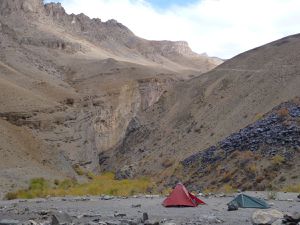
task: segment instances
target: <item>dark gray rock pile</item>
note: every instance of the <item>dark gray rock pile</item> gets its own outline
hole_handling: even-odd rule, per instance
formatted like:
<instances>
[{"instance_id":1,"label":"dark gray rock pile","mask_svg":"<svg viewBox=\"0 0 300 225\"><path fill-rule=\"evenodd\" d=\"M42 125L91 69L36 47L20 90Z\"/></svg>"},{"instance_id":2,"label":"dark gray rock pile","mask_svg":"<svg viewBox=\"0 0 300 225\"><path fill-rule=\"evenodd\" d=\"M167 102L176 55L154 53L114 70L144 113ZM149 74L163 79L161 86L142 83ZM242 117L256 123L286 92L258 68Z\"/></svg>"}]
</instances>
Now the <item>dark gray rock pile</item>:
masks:
<instances>
[{"instance_id":1,"label":"dark gray rock pile","mask_svg":"<svg viewBox=\"0 0 300 225\"><path fill-rule=\"evenodd\" d=\"M233 134L221 141L215 146L210 147L191 156L182 161L182 164L186 167L196 164L203 166L225 159L232 153L236 151L250 151L258 153L265 157L272 157L279 154L289 161L294 156L295 152L300 150L300 106L293 101L284 103L279 106L274 108L270 113L266 114L263 118Z\"/></svg>"}]
</instances>

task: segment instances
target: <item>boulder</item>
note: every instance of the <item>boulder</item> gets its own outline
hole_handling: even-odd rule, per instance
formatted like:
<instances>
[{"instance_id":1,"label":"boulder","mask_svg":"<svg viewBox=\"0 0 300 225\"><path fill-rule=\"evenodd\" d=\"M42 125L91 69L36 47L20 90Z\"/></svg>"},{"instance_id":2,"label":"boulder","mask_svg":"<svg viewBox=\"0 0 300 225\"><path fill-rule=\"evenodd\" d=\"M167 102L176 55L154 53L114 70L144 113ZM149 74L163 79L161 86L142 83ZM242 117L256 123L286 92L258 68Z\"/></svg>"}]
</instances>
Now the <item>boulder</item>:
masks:
<instances>
[{"instance_id":1,"label":"boulder","mask_svg":"<svg viewBox=\"0 0 300 225\"><path fill-rule=\"evenodd\" d=\"M145 211L143 214L142 221L145 221L149 219L149 217L147 213Z\"/></svg>"},{"instance_id":2,"label":"boulder","mask_svg":"<svg viewBox=\"0 0 300 225\"><path fill-rule=\"evenodd\" d=\"M285 215L284 216L283 223L289 225L294 225L298 223L300 223L300 212L293 212L293 213Z\"/></svg>"},{"instance_id":3,"label":"boulder","mask_svg":"<svg viewBox=\"0 0 300 225\"><path fill-rule=\"evenodd\" d=\"M276 220L276 221L271 224L273 225L282 225L283 224L282 219L280 219Z\"/></svg>"},{"instance_id":4,"label":"boulder","mask_svg":"<svg viewBox=\"0 0 300 225\"><path fill-rule=\"evenodd\" d=\"M132 206L130 207L135 208L141 208L141 204L132 204Z\"/></svg>"},{"instance_id":5,"label":"boulder","mask_svg":"<svg viewBox=\"0 0 300 225\"><path fill-rule=\"evenodd\" d=\"M297 220L298 223L300 220L300 212L294 212L290 215L292 219Z\"/></svg>"},{"instance_id":6,"label":"boulder","mask_svg":"<svg viewBox=\"0 0 300 225\"><path fill-rule=\"evenodd\" d=\"M55 225L70 224L72 223L72 219L67 213L63 212L54 212L52 216L51 225Z\"/></svg>"},{"instance_id":7,"label":"boulder","mask_svg":"<svg viewBox=\"0 0 300 225\"><path fill-rule=\"evenodd\" d=\"M161 223L159 221L153 220L146 220L145 222L144 220L144 225L158 225Z\"/></svg>"},{"instance_id":8,"label":"boulder","mask_svg":"<svg viewBox=\"0 0 300 225\"><path fill-rule=\"evenodd\" d=\"M280 211L273 209L271 210L258 210L253 213L252 218L252 224L255 225L270 225L274 222L279 219L282 219L284 215Z\"/></svg>"},{"instance_id":9,"label":"boulder","mask_svg":"<svg viewBox=\"0 0 300 225\"><path fill-rule=\"evenodd\" d=\"M238 210L238 205L235 203L229 203L228 206L228 211L233 211Z\"/></svg>"},{"instance_id":10,"label":"boulder","mask_svg":"<svg viewBox=\"0 0 300 225\"><path fill-rule=\"evenodd\" d=\"M105 195L106 196L102 196L101 199L102 200L111 200L115 198L113 196Z\"/></svg>"},{"instance_id":11,"label":"boulder","mask_svg":"<svg viewBox=\"0 0 300 225\"><path fill-rule=\"evenodd\" d=\"M124 213L120 213L116 212L115 214L114 212L114 217L122 217L120 218L125 217L126 217L126 214Z\"/></svg>"}]
</instances>

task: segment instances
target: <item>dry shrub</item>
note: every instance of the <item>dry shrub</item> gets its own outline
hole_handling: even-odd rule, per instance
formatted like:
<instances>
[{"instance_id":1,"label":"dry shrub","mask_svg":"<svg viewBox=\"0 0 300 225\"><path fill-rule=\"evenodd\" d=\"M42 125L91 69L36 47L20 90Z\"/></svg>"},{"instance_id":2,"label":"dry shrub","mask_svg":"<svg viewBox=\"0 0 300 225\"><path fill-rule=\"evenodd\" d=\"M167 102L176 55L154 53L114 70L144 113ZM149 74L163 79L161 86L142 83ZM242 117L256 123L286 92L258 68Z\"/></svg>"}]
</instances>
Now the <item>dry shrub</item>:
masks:
<instances>
[{"instance_id":1,"label":"dry shrub","mask_svg":"<svg viewBox=\"0 0 300 225\"><path fill-rule=\"evenodd\" d=\"M240 154L240 152L238 151L233 152L231 155L232 160L233 159L237 158Z\"/></svg>"},{"instance_id":2,"label":"dry shrub","mask_svg":"<svg viewBox=\"0 0 300 225\"><path fill-rule=\"evenodd\" d=\"M254 117L254 121L255 121L259 120L263 118L264 114L260 113L256 113Z\"/></svg>"},{"instance_id":3,"label":"dry shrub","mask_svg":"<svg viewBox=\"0 0 300 225\"><path fill-rule=\"evenodd\" d=\"M295 104L300 105L300 97L296 97L291 101Z\"/></svg>"},{"instance_id":4,"label":"dry shrub","mask_svg":"<svg viewBox=\"0 0 300 225\"><path fill-rule=\"evenodd\" d=\"M236 192L236 189L234 188L229 184L225 184L221 189L222 191L228 194Z\"/></svg>"},{"instance_id":5,"label":"dry shrub","mask_svg":"<svg viewBox=\"0 0 300 225\"><path fill-rule=\"evenodd\" d=\"M262 176L258 176L260 177L257 177L255 181L257 182L255 183L261 183L265 178Z\"/></svg>"},{"instance_id":6,"label":"dry shrub","mask_svg":"<svg viewBox=\"0 0 300 225\"><path fill-rule=\"evenodd\" d=\"M290 111L286 108L282 108L278 110L277 113L280 117L284 117L288 116L289 112Z\"/></svg>"},{"instance_id":7,"label":"dry shrub","mask_svg":"<svg viewBox=\"0 0 300 225\"><path fill-rule=\"evenodd\" d=\"M248 172L252 174L255 174L257 172L257 168L255 164L251 164L246 168L247 172Z\"/></svg>"},{"instance_id":8,"label":"dry shrub","mask_svg":"<svg viewBox=\"0 0 300 225\"><path fill-rule=\"evenodd\" d=\"M225 172L222 179L221 178L221 182L225 182L226 183L230 181L230 179L231 181L233 176L231 172L227 171L228 172Z\"/></svg>"},{"instance_id":9,"label":"dry shrub","mask_svg":"<svg viewBox=\"0 0 300 225\"><path fill-rule=\"evenodd\" d=\"M270 191L269 193L268 191L267 198L270 200L276 200L278 195L278 193L274 191Z\"/></svg>"},{"instance_id":10,"label":"dry shrub","mask_svg":"<svg viewBox=\"0 0 300 225\"><path fill-rule=\"evenodd\" d=\"M64 196L68 195L73 196L96 195L100 195L102 194L109 195L128 196L140 193L147 193L147 190L152 190L155 186L150 180L146 178L134 179L114 180L114 173L106 173L95 177L88 182L83 184L79 184L74 180L69 180L69 179L58 182L58 186L50 187L45 179L41 178L31 180L29 188L6 194L6 199L23 198L37 198L49 196Z\"/></svg>"},{"instance_id":11,"label":"dry shrub","mask_svg":"<svg viewBox=\"0 0 300 225\"><path fill-rule=\"evenodd\" d=\"M77 175L81 176L85 174L85 173L81 167L77 164L72 166L74 167L73 168L74 170L77 174Z\"/></svg>"},{"instance_id":12,"label":"dry shrub","mask_svg":"<svg viewBox=\"0 0 300 225\"><path fill-rule=\"evenodd\" d=\"M280 155L276 155L272 158L271 162L274 166L278 166L284 163L285 159L285 158Z\"/></svg>"},{"instance_id":13,"label":"dry shrub","mask_svg":"<svg viewBox=\"0 0 300 225\"><path fill-rule=\"evenodd\" d=\"M283 188L282 191L289 192L300 193L300 182L299 184L295 184L289 185Z\"/></svg>"},{"instance_id":14,"label":"dry shrub","mask_svg":"<svg viewBox=\"0 0 300 225\"><path fill-rule=\"evenodd\" d=\"M166 159L162 162L162 166L165 168L171 167L174 163L174 160L172 159Z\"/></svg>"}]
</instances>

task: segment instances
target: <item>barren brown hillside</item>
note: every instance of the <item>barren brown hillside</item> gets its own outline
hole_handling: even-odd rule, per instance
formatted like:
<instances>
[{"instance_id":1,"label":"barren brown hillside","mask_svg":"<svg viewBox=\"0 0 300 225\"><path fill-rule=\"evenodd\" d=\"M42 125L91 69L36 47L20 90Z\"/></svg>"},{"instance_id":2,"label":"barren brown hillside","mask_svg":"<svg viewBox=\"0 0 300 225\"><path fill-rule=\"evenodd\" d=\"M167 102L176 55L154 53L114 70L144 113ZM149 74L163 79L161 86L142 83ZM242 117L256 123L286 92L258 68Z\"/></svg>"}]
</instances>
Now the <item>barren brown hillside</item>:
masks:
<instances>
[{"instance_id":1,"label":"barren brown hillside","mask_svg":"<svg viewBox=\"0 0 300 225\"><path fill-rule=\"evenodd\" d=\"M250 161L257 160L261 163L271 163L272 157L259 157L248 152L256 151L263 152L269 141L263 142L253 150L251 145L244 145L235 142L234 135L260 123L262 118L266 118L284 104L290 104L284 121L279 120L269 128L275 132L278 126L286 126L291 123L297 127L286 129L295 136L283 140L276 152L287 161L286 152L293 151L297 157L298 122L293 110L298 107L292 103L294 98L300 95L300 55L300 36L296 35L284 38L241 54L220 65L221 60L192 52L187 43L183 41L149 41L136 36L125 26L114 20L104 22L99 19L91 19L83 14L67 14L61 4L45 4L40 0L0 0L0 7L0 145L1 157L0 192L11 190L25 185L30 178L43 176L47 179L68 178L85 179L76 173L76 169L98 173L105 171L114 171L118 178L149 176L161 185L172 185L180 179L192 187L203 188L211 185L216 189L220 188L225 182L217 178L214 183L209 182L217 173L210 173L209 167L217 167L223 172L225 161L205 167L205 172L210 176L201 176L202 161L206 156L219 159L226 149L221 143L229 139L235 145L232 151L239 152L241 147L246 154L236 153L226 161L229 167L224 169L239 182L238 188L255 188L243 182L244 175L238 175L234 166L246 155ZM280 187L299 181L299 177L293 178L300 164L296 160L291 164L285 164L267 180L275 186L281 181ZM260 183L259 189L270 188L267 185ZM212 157L210 148L217 149ZM257 131L250 131L251 135L257 135ZM198 178L199 182L193 182L193 178ZM241 135L247 144L248 139ZM290 148L289 142L295 144ZM263 175L259 169L258 174Z\"/></svg>"},{"instance_id":2,"label":"barren brown hillside","mask_svg":"<svg viewBox=\"0 0 300 225\"><path fill-rule=\"evenodd\" d=\"M25 184L30 178L42 176L48 179L59 177L77 178L73 167L78 166L98 174L100 168L98 155L102 152L113 148L121 142L131 119L141 110L145 110L156 102L164 92L179 82L189 79L209 70L223 61L194 53L186 42L150 41L137 37L125 26L114 20L103 22L99 19L91 19L83 14L77 15L68 15L59 3L43 4L42 0L0 0L0 119L1 139L0 143L1 159L0 192L16 188Z\"/></svg>"}]
</instances>

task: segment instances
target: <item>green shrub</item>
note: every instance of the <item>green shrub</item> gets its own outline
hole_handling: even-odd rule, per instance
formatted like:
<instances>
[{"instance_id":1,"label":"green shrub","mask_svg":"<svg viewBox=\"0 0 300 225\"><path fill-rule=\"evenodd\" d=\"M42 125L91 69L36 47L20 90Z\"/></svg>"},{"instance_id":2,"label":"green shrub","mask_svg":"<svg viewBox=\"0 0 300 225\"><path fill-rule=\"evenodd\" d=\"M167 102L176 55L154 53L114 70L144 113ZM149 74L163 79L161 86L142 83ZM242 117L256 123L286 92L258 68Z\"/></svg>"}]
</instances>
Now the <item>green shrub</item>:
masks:
<instances>
[{"instance_id":1,"label":"green shrub","mask_svg":"<svg viewBox=\"0 0 300 225\"><path fill-rule=\"evenodd\" d=\"M49 186L48 182L43 178L35 178L31 180L30 181L29 189L32 190L46 190Z\"/></svg>"}]
</instances>

